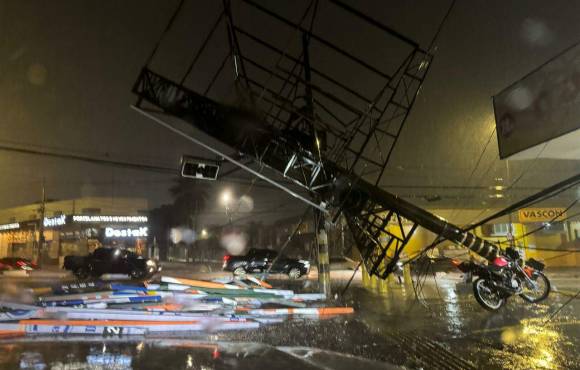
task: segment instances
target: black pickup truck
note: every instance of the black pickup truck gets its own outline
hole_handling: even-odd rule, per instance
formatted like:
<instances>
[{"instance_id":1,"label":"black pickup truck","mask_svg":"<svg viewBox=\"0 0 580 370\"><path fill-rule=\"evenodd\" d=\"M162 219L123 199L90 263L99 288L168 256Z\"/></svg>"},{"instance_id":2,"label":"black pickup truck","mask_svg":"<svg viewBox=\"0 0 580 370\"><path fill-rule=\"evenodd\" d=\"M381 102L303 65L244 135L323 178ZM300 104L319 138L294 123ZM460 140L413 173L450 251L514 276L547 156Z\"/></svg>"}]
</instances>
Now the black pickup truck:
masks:
<instances>
[{"instance_id":1,"label":"black pickup truck","mask_svg":"<svg viewBox=\"0 0 580 370\"><path fill-rule=\"evenodd\" d=\"M237 256L225 255L223 258L223 270L232 272L236 275L247 273L260 272L266 271L272 264L278 254L276 251L264 249L250 249L246 255L242 256ZM310 264L308 261L289 258L283 255L277 259L270 272L287 274L290 278L295 279L307 274L309 272Z\"/></svg>"},{"instance_id":2,"label":"black pickup truck","mask_svg":"<svg viewBox=\"0 0 580 370\"><path fill-rule=\"evenodd\" d=\"M132 252L117 248L110 248L104 247L98 249L86 256L65 256L63 269L71 271L80 279L86 279L90 277L99 277L104 274L127 274L133 279L138 279L149 278L162 269L155 260L143 258Z\"/></svg>"}]
</instances>

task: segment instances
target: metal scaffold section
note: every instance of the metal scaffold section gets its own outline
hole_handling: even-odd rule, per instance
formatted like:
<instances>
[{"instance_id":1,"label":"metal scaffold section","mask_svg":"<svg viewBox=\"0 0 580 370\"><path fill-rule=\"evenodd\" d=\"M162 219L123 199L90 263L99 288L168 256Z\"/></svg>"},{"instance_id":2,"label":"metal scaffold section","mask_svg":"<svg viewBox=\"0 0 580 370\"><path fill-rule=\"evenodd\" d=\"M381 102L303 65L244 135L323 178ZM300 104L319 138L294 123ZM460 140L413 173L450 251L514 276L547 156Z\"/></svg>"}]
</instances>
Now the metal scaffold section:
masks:
<instances>
[{"instance_id":1,"label":"metal scaffold section","mask_svg":"<svg viewBox=\"0 0 580 370\"><path fill-rule=\"evenodd\" d=\"M345 215L368 272L385 279L392 270L417 227L421 226L443 238L456 242L489 259L497 255L498 248L383 190L379 185L389 159L432 61L432 55L410 39L341 1L310 1L294 21L287 16L251 0L240 0L232 4L225 0L208 32L181 78L169 78L151 68L153 57L159 52L162 38L135 83L133 91L138 97L135 109L164 126L300 198L336 221L341 214ZM309 197L301 196L276 179L268 178L221 152L201 139L170 124L166 116L178 118L264 167L272 169L282 178L303 188ZM334 22L341 20L358 30L356 38L376 41L369 50L330 37L341 32L327 32L338 24L325 22L326 16ZM188 7L181 2L165 32L166 36ZM413 223L410 228L403 228L403 218ZM205 59L213 61L203 67L198 66ZM208 81L204 87L199 81Z\"/></svg>"}]
</instances>

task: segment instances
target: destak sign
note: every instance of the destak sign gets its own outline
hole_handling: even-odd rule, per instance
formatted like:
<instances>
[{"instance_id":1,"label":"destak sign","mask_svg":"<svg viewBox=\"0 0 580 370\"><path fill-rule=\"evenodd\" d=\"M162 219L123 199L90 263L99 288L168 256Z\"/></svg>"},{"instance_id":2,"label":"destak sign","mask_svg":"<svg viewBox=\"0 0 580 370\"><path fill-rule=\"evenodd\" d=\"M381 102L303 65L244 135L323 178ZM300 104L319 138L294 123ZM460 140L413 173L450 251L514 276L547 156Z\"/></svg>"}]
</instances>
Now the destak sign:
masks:
<instances>
[{"instance_id":1,"label":"destak sign","mask_svg":"<svg viewBox=\"0 0 580 370\"><path fill-rule=\"evenodd\" d=\"M566 217L566 210L563 208L527 208L519 210L518 214L520 222L541 222L558 221Z\"/></svg>"},{"instance_id":2,"label":"destak sign","mask_svg":"<svg viewBox=\"0 0 580 370\"><path fill-rule=\"evenodd\" d=\"M116 228L107 227L105 230L105 238L144 238L148 236L148 227L130 228Z\"/></svg>"},{"instance_id":3,"label":"destak sign","mask_svg":"<svg viewBox=\"0 0 580 370\"><path fill-rule=\"evenodd\" d=\"M61 226L66 224L66 214L65 216L64 214L59 216L51 218L47 218L45 217L43 221L44 227L48 228L53 227Z\"/></svg>"}]
</instances>

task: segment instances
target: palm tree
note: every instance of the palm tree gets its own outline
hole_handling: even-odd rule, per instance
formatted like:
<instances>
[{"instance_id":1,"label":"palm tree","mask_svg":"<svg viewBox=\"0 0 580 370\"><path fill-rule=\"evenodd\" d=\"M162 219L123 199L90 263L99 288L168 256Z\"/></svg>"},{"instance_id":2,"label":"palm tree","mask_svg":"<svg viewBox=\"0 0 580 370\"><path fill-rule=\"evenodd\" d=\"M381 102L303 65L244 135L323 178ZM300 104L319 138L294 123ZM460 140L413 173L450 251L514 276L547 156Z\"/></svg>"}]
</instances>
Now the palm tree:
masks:
<instances>
[{"instance_id":1,"label":"palm tree","mask_svg":"<svg viewBox=\"0 0 580 370\"><path fill-rule=\"evenodd\" d=\"M179 177L169 191L173 199L174 214L176 221L192 229L197 230L197 222L199 214L205 209L207 203L208 197L207 189L199 181L181 177Z\"/></svg>"},{"instance_id":2,"label":"palm tree","mask_svg":"<svg viewBox=\"0 0 580 370\"><path fill-rule=\"evenodd\" d=\"M208 198L207 188L197 180L187 178L179 177L169 191L173 198L173 217L178 224L186 226L198 233L199 229L198 219L201 212L205 209ZM189 244L187 260L192 256L193 246Z\"/></svg>"},{"instance_id":3,"label":"palm tree","mask_svg":"<svg viewBox=\"0 0 580 370\"><path fill-rule=\"evenodd\" d=\"M149 211L150 242L156 240L160 261L166 261L169 247L169 234L171 227L175 226L175 220L173 220L173 205L163 205Z\"/></svg>"}]
</instances>

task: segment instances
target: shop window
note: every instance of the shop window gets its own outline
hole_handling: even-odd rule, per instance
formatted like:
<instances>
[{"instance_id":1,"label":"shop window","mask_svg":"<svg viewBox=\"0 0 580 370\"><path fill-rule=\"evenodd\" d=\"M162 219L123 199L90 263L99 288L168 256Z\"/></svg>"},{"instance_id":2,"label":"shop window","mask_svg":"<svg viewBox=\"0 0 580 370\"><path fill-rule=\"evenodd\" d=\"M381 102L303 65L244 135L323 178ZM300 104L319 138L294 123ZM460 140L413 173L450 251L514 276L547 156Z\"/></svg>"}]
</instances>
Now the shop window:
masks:
<instances>
[{"instance_id":1,"label":"shop window","mask_svg":"<svg viewBox=\"0 0 580 370\"><path fill-rule=\"evenodd\" d=\"M536 225L535 224L536 228L544 227L542 229L538 231L539 234L544 235L549 235L556 234L565 233L565 226L563 222L557 222L553 223L546 222L542 223L538 223Z\"/></svg>"},{"instance_id":2,"label":"shop window","mask_svg":"<svg viewBox=\"0 0 580 370\"><path fill-rule=\"evenodd\" d=\"M12 251L12 256L15 257L19 257L24 258L31 257L31 253L32 251L28 244L26 243L12 243L11 247Z\"/></svg>"},{"instance_id":3,"label":"shop window","mask_svg":"<svg viewBox=\"0 0 580 370\"><path fill-rule=\"evenodd\" d=\"M494 236L506 236L511 233L513 236L513 225L512 225L508 223L502 223L500 224L493 224L492 226L491 235Z\"/></svg>"},{"instance_id":4,"label":"shop window","mask_svg":"<svg viewBox=\"0 0 580 370\"><path fill-rule=\"evenodd\" d=\"M87 228L84 232L87 238L94 238L98 237L98 229L94 228Z\"/></svg>"}]
</instances>

